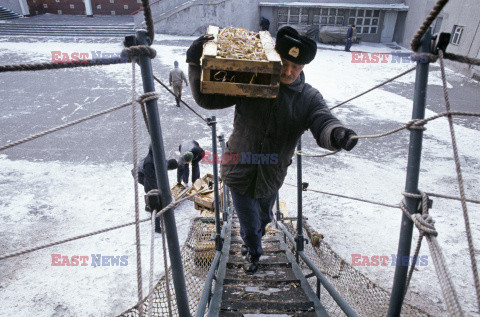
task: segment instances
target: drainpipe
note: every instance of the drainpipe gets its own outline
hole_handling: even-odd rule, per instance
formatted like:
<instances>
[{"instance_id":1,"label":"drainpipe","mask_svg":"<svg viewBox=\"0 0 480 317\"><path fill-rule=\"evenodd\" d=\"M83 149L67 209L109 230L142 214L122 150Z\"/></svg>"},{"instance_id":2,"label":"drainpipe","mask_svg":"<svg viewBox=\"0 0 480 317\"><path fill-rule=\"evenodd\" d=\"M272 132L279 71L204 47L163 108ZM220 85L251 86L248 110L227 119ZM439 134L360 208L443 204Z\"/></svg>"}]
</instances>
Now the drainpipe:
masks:
<instances>
[{"instance_id":1,"label":"drainpipe","mask_svg":"<svg viewBox=\"0 0 480 317\"><path fill-rule=\"evenodd\" d=\"M22 15L26 16L30 16L29 7L26 0L19 0L19 3L21 7L22 13Z\"/></svg>"},{"instance_id":2,"label":"drainpipe","mask_svg":"<svg viewBox=\"0 0 480 317\"><path fill-rule=\"evenodd\" d=\"M87 17L93 17L93 12L92 7L91 0L84 0L85 4L86 14Z\"/></svg>"}]
</instances>

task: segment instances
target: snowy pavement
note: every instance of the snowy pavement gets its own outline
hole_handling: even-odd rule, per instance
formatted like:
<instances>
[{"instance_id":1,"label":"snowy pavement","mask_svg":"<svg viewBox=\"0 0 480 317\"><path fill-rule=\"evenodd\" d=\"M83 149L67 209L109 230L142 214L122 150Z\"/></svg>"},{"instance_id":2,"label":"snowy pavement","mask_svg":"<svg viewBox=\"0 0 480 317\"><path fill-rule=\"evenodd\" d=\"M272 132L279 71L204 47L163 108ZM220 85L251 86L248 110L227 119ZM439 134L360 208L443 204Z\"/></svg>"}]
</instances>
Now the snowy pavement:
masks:
<instances>
[{"instance_id":1,"label":"snowy pavement","mask_svg":"<svg viewBox=\"0 0 480 317\"><path fill-rule=\"evenodd\" d=\"M134 220L134 194L131 173L132 163L131 110L127 108L4 151L0 153L0 249L3 254ZM0 316L109 316L117 314L134 305L136 298L135 228L130 227L34 252L0 262ZM131 100L131 64L88 68L33 72L2 73L0 82L3 104L0 108L0 146L5 144ZM304 158L303 181L310 184L309 188L394 204L400 203L405 185L409 135L407 131L379 139L361 139L354 150L323 158ZM346 261L352 263L352 254L390 256L396 253L401 219L400 210L308 192L304 196L304 213L309 222ZM413 66L409 63L352 63L353 55L334 47L320 47L316 59L305 67L306 80L321 92L329 105L333 106ZM383 133L401 126L411 119L413 72L399 80L334 110L334 114L360 135ZM460 202L434 198L432 214L439 232L438 239L450 268L460 300L467 315L478 314ZM428 123L423 146L419 189L424 191L459 196L447 119L442 118ZM117 53L123 48L117 39L91 40L72 38L46 40L37 38L0 38L1 64L48 62L52 59L52 51ZM186 108L176 108L174 98L158 85L160 117L167 158L176 157L178 146L183 139L196 139L206 151L211 151L210 129ZM454 119L467 197L478 200L480 187L480 127L477 119ZM176 59L186 73L185 52L193 38L157 34L154 46L158 56L153 62L154 75L168 83L168 72ZM428 258L428 264L415 271L407 297L427 297L436 316L445 315L441 293L426 241L419 254ZM453 110L478 112L479 83L447 70ZM439 95L441 81L438 67L431 65L426 117L445 111ZM217 117L219 132L228 136L232 129L233 108L217 111L207 111L196 106L187 87L184 91L184 100L203 115ZM391 289L395 266L359 266L359 270L383 288ZM181 244L185 240L191 219L199 214L188 201L175 212ZM142 258L145 295L147 291L150 233L149 223L142 224ZM52 266L52 254L90 256L87 266ZM478 205L467 203L477 257L480 243L480 214ZM127 257L127 265L92 266L92 255ZM284 185L280 191L280 200L285 200L291 215L296 213L296 188ZM149 139L139 111L139 157L146 155ZM379 44L361 44L352 48L363 52L390 53L392 48ZM310 131L303 136L303 151L310 153L326 153L316 145ZM163 257L159 247L155 258L157 278L163 271ZM296 184L295 158L286 179L287 183ZM137 66L137 94L141 93L140 73ZM201 173L211 172L211 165L202 164ZM175 183L175 172L169 172L169 181ZM161 237L156 235L156 244L161 244ZM149 215L141 209L142 218ZM413 246L418 235L415 230Z\"/></svg>"}]
</instances>

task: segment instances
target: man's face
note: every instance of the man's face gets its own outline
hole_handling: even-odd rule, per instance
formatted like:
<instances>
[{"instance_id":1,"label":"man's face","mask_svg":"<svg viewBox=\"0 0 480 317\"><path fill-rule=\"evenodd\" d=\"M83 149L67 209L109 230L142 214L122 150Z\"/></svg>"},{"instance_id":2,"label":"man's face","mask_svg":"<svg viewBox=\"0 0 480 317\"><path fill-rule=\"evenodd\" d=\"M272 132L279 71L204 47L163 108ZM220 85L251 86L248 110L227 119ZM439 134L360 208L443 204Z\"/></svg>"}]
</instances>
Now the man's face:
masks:
<instances>
[{"instance_id":1,"label":"man's face","mask_svg":"<svg viewBox=\"0 0 480 317\"><path fill-rule=\"evenodd\" d=\"M283 63L281 74L280 82L283 84L290 84L294 82L297 79L304 67L304 65L296 64L287 60L283 58L282 59L282 65Z\"/></svg>"}]
</instances>

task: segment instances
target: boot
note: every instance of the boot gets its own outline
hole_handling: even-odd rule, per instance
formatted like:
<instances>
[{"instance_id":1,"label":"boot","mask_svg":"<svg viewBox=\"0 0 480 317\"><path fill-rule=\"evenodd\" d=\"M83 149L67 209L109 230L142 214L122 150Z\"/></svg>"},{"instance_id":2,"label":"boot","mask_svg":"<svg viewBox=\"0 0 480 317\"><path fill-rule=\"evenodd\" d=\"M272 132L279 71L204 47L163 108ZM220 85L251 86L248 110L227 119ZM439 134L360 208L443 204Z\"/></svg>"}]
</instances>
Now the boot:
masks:
<instances>
[{"instance_id":1,"label":"boot","mask_svg":"<svg viewBox=\"0 0 480 317\"><path fill-rule=\"evenodd\" d=\"M245 255L245 260L243 266L243 268L246 274L253 274L257 271L258 267L258 265L259 257L255 257L253 256L248 252L246 256Z\"/></svg>"},{"instance_id":2,"label":"boot","mask_svg":"<svg viewBox=\"0 0 480 317\"><path fill-rule=\"evenodd\" d=\"M241 249L241 255L244 256L248 253L248 249L246 245L242 244Z\"/></svg>"}]
</instances>

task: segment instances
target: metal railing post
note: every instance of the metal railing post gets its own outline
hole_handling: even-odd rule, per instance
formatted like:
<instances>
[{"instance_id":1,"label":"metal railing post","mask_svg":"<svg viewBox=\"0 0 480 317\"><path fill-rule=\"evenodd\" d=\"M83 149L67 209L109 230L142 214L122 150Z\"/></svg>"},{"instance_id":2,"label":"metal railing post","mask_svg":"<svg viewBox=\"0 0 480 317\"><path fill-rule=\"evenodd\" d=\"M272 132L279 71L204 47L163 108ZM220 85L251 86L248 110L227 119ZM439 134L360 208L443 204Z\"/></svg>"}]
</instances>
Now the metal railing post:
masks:
<instances>
[{"instance_id":1,"label":"metal railing post","mask_svg":"<svg viewBox=\"0 0 480 317\"><path fill-rule=\"evenodd\" d=\"M165 156L162 134L157 105L157 100L151 100L146 102L146 107L149 125L156 176L159 191L161 200L162 208L168 205L172 200L169 184ZM188 300L181 256L173 207L164 213L165 230L167 237L172 273L174 283L178 312L180 316L190 316ZM143 82L144 93L155 91L150 57L142 55L139 60ZM136 31L136 41L138 45L147 45L147 32L143 30Z\"/></svg>"},{"instance_id":2,"label":"metal railing post","mask_svg":"<svg viewBox=\"0 0 480 317\"><path fill-rule=\"evenodd\" d=\"M413 232L413 223L406 215L402 214L402 218L395 273L389 307L388 316L400 316L401 311L405 294L406 281L409 265L403 265L403 259L410 256L410 252ZM410 132L410 139L405 192L410 193L417 194L420 166L422 145L423 129L412 129ZM429 62L423 62L421 58L417 63L412 119L424 119L425 115L426 92L428 79ZM423 37L418 53L430 53L431 47L431 29ZM419 199L415 198L405 197L406 207L410 214L417 212Z\"/></svg>"},{"instance_id":3,"label":"metal railing post","mask_svg":"<svg viewBox=\"0 0 480 317\"><path fill-rule=\"evenodd\" d=\"M227 189L225 184L222 180L223 193L222 191L223 211L223 220L224 222L227 221L228 217L227 210L227 196L226 191ZM218 138L220 142L222 153L221 159L219 160L220 164L222 164L223 159L223 155L225 152L225 138L223 134L221 134Z\"/></svg>"},{"instance_id":4,"label":"metal railing post","mask_svg":"<svg viewBox=\"0 0 480 317\"><path fill-rule=\"evenodd\" d=\"M302 182L302 159L301 155L297 154L297 225L296 248L296 261L299 262L299 252L302 252L304 249L303 224L303 214L302 203L303 205L302 196L303 187ZM301 153L301 136L297 145L297 151Z\"/></svg>"},{"instance_id":5,"label":"metal railing post","mask_svg":"<svg viewBox=\"0 0 480 317\"><path fill-rule=\"evenodd\" d=\"M219 199L218 176L218 155L217 153L216 118L217 117L213 116L207 119L208 123L212 130L212 140L213 162L214 184L214 201L215 215L216 233L215 242L217 251L221 251L223 245L221 237L220 215L219 204Z\"/></svg>"}]
</instances>

